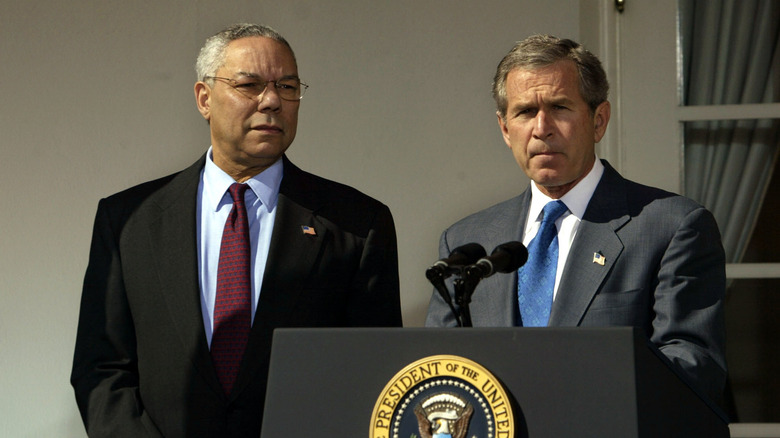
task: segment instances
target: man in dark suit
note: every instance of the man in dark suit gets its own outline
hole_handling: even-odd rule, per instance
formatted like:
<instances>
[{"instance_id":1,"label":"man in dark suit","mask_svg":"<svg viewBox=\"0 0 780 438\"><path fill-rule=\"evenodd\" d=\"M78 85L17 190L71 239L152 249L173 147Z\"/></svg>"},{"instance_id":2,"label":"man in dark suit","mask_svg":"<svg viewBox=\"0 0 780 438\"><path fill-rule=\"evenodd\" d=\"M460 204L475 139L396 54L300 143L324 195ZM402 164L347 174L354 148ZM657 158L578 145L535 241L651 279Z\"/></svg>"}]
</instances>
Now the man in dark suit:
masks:
<instances>
[{"instance_id":1,"label":"man in dark suit","mask_svg":"<svg viewBox=\"0 0 780 438\"><path fill-rule=\"evenodd\" d=\"M514 274L495 275L481 281L474 292L470 310L473 326L632 326L642 328L652 342L686 375L692 384L718 402L721 398L725 377L723 297L725 292L725 259L715 218L705 209L687 198L623 179L606 161L597 159L594 145L603 138L610 116L606 75L598 59L577 43L548 36L533 36L517 44L499 64L494 82L498 122L505 141L523 171L533 182L521 195L460 220L442 233L439 250L442 258L464 244L475 242L490 250L507 241L522 241L529 249L529 261ZM562 201L564 214L554 221L552 236L557 254L552 257L549 287L527 286L528 269L542 257L535 257L532 243L540 227L545 204ZM455 326L456 320L445 301L435 291L430 302L426 326ZM531 323L541 308L541 324Z\"/></svg>"},{"instance_id":2,"label":"man in dark suit","mask_svg":"<svg viewBox=\"0 0 780 438\"><path fill-rule=\"evenodd\" d=\"M261 25L235 25L207 40L198 58L195 93L198 109L210 125L211 149L192 166L174 175L139 185L100 201L83 291L71 381L86 429L90 437L256 437L260 434L273 329L284 327L401 326L396 236L389 208L354 189L301 171L283 155L295 137L300 99L306 86L300 82L295 57L287 41L271 29ZM243 246L248 257L241 264L247 283L240 292L241 305L226 311L221 289L224 279L221 251L223 227L246 210ZM213 355L218 342L235 360ZM243 192L243 208L235 201L232 186Z\"/></svg>"}]
</instances>

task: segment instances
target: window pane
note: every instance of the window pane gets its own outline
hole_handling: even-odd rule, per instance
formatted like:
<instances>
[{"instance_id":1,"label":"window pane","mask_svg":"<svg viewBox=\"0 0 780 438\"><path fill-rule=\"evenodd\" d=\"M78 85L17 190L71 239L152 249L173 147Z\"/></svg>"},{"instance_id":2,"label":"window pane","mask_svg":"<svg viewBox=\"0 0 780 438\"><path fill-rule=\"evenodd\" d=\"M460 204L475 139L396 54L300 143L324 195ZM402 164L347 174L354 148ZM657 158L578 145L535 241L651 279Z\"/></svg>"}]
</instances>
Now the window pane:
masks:
<instances>
[{"instance_id":1,"label":"window pane","mask_svg":"<svg viewBox=\"0 0 780 438\"><path fill-rule=\"evenodd\" d=\"M780 305L780 279L764 279L760 280L735 280L728 289L726 304L727 348L727 359L729 370L729 379L733 400L731 411L732 420L743 422L780 422L780 352L778 342L780 335L780 319L776 316Z\"/></svg>"},{"instance_id":2,"label":"window pane","mask_svg":"<svg viewBox=\"0 0 780 438\"><path fill-rule=\"evenodd\" d=\"M780 231L778 227L778 218L780 218L780 171L778 171L780 160L776 160L774 172L770 182L754 229L742 261L746 263L780 263ZM780 338L777 339L778 347L780 347ZM776 289L776 293L780 294L780 289Z\"/></svg>"},{"instance_id":3,"label":"window pane","mask_svg":"<svg viewBox=\"0 0 780 438\"><path fill-rule=\"evenodd\" d=\"M682 87L681 100L683 105L743 104L780 102L780 24L780 0L745 1L735 0L726 0L715 2L708 0L680 0L678 4L679 12Z\"/></svg>"},{"instance_id":4,"label":"window pane","mask_svg":"<svg viewBox=\"0 0 780 438\"><path fill-rule=\"evenodd\" d=\"M776 220L780 213L778 183L778 154L780 150L780 119L761 119L757 120L731 120L686 122L684 126L685 194L703 205L713 212L720 228L728 263L751 262L780 262L778 246L767 246L762 250L762 245L770 245L768 236L780 235L776 228ZM747 246L751 240L756 241L748 256Z\"/></svg>"}]
</instances>

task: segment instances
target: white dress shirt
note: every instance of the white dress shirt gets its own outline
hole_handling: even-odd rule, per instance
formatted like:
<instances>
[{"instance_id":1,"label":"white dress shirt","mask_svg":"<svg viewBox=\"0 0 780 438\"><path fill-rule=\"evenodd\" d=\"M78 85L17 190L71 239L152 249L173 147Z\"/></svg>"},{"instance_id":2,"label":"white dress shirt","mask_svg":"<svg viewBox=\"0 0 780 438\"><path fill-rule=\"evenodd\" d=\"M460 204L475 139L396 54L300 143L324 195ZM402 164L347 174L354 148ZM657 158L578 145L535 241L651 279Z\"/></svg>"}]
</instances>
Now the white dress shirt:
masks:
<instances>
[{"instance_id":1,"label":"white dress shirt","mask_svg":"<svg viewBox=\"0 0 780 438\"><path fill-rule=\"evenodd\" d=\"M585 177L560 199L566 205L568 209L556 222L559 249L559 253L553 299L556 297L563 270L579 225L589 202L603 174L604 166L596 156L594 166ZM531 201L523 237L523 243L526 247L536 235L541 225L541 214L545 204L555 200L542 193L534 181L531 185L532 194Z\"/></svg>"}]
</instances>

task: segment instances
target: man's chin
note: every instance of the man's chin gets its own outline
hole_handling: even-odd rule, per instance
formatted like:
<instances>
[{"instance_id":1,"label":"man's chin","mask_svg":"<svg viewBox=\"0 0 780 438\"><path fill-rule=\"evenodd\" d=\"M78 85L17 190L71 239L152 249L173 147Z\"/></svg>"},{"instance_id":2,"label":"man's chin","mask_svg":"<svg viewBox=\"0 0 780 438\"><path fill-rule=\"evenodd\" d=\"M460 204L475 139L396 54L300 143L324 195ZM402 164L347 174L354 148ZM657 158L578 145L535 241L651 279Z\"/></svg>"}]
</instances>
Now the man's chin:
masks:
<instances>
[{"instance_id":1,"label":"man's chin","mask_svg":"<svg viewBox=\"0 0 780 438\"><path fill-rule=\"evenodd\" d=\"M534 181L540 186L549 187L554 187L566 184L568 182L566 178L560 172L555 169L540 169L533 172L529 177Z\"/></svg>"},{"instance_id":2,"label":"man's chin","mask_svg":"<svg viewBox=\"0 0 780 438\"><path fill-rule=\"evenodd\" d=\"M282 156L290 145L284 145L277 142L263 142L255 144L248 145L242 149L245 155L250 159L269 160L275 160Z\"/></svg>"}]
</instances>

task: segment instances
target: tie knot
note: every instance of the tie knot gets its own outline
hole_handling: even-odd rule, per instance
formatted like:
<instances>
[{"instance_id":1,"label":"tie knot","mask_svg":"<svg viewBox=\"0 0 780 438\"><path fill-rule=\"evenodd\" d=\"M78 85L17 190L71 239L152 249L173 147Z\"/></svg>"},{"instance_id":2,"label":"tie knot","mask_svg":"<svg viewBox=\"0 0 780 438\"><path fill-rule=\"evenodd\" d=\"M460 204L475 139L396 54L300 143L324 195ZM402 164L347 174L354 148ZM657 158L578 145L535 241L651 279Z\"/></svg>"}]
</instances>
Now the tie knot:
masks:
<instances>
[{"instance_id":1,"label":"tie knot","mask_svg":"<svg viewBox=\"0 0 780 438\"><path fill-rule=\"evenodd\" d=\"M562 201L558 200L549 202L544 206L543 211L543 215L542 222L553 222L557 220L560 216L568 210L568 209Z\"/></svg>"},{"instance_id":2,"label":"tie knot","mask_svg":"<svg viewBox=\"0 0 780 438\"><path fill-rule=\"evenodd\" d=\"M249 187L247 184L237 183L233 183L228 190L234 202L239 202L239 201L243 202L244 198L244 194Z\"/></svg>"}]
</instances>

